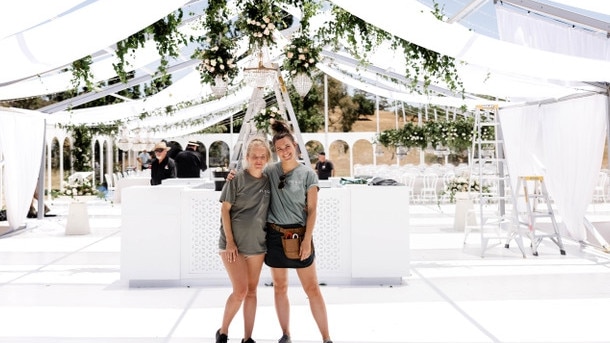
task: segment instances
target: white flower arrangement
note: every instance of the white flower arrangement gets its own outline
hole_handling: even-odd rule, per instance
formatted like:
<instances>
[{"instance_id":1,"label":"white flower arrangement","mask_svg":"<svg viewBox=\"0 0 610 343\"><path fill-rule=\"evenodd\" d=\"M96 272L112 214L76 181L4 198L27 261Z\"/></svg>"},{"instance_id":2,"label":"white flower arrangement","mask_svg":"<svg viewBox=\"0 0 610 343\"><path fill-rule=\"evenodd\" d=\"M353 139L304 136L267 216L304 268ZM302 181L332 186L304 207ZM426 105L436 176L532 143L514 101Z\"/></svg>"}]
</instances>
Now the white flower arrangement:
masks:
<instances>
[{"instance_id":1,"label":"white flower arrangement","mask_svg":"<svg viewBox=\"0 0 610 343\"><path fill-rule=\"evenodd\" d=\"M273 11L272 1L266 0L261 0L257 1L247 1L244 3L242 13L237 22L237 28L250 38L249 44L251 48L259 49L265 46L269 47L275 45L275 38L273 34L276 28L275 23L282 21L278 14L279 11Z\"/></svg>"},{"instance_id":2,"label":"white flower arrangement","mask_svg":"<svg viewBox=\"0 0 610 343\"><path fill-rule=\"evenodd\" d=\"M451 180L447 185L445 189L441 195L449 193L450 202L455 202L455 197L456 193L461 192L472 192L477 193L481 191L481 187L478 181L474 180L470 181L467 177L456 177ZM482 189L484 193L489 193L489 187L483 185Z\"/></svg>"},{"instance_id":3,"label":"white flower arrangement","mask_svg":"<svg viewBox=\"0 0 610 343\"><path fill-rule=\"evenodd\" d=\"M205 83L215 85L216 77L221 77L227 81L232 80L239 72L231 47L223 44L212 45L213 43L208 40L209 48L202 51L200 56L201 62L199 69L202 80Z\"/></svg>"},{"instance_id":4,"label":"white flower arrangement","mask_svg":"<svg viewBox=\"0 0 610 343\"><path fill-rule=\"evenodd\" d=\"M65 184L64 187L63 195L72 197L73 198L77 196L100 196L101 192L95 188L90 180L81 180L77 179L71 184Z\"/></svg>"},{"instance_id":5,"label":"white flower arrangement","mask_svg":"<svg viewBox=\"0 0 610 343\"><path fill-rule=\"evenodd\" d=\"M276 106L272 106L267 108L263 108L258 114L251 119L257 129L258 130L267 132L270 126L274 121L276 119L281 119L282 115L280 112L279 108L275 107Z\"/></svg>"},{"instance_id":6,"label":"white flower arrangement","mask_svg":"<svg viewBox=\"0 0 610 343\"><path fill-rule=\"evenodd\" d=\"M302 35L294 38L290 44L286 46L284 50L286 57L284 61L284 69L288 71L292 76L298 73L304 73L309 76L311 75L311 69L319 62L321 49L314 46L313 40L306 36Z\"/></svg>"}]
</instances>

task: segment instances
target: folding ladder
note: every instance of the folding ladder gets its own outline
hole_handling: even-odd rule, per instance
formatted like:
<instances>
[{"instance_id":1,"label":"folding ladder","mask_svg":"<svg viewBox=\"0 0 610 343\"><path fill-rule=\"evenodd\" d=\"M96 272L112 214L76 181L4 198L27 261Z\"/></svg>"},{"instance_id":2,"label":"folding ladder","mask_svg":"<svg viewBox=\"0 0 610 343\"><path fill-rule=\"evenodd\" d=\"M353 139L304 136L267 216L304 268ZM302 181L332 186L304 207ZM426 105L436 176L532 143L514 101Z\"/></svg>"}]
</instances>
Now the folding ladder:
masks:
<instances>
[{"instance_id":1,"label":"folding ladder","mask_svg":"<svg viewBox=\"0 0 610 343\"><path fill-rule=\"evenodd\" d=\"M518 179L515 202L515 219L519 224L511 234L509 240L519 235L522 228L525 227L531 242L532 251L534 256L538 256L538 247L543 238L549 238L559 247L561 255L565 255L565 251L558 228L551 202L544 180L544 176L520 176ZM549 218L552 226L552 232L545 232L539 229L539 218Z\"/></svg>"},{"instance_id":2,"label":"folding ladder","mask_svg":"<svg viewBox=\"0 0 610 343\"><path fill-rule=\"evenodd\" d=\"M480 231L481 257L484 257L486 250L494 246L501 245L508 235L509 229L513 224L513 217L507 214L507 204L512 204L512 197L511 184L506 162L503 136L498 116L497 104L492 106L477 106L474 115L474 126L472 144L469 159L470 168L469 181L470 185L478 184L478 191L468 190L477 200L479 205L474 207L472 211L476 218L476 224L466 223L465 227L464 244L466 244L469 234L476 229ZM524 258L525 252L519 236L515 237ZM490 245L490 240L497 240L496 244Z\"/></svg>"},{"instance_id":3,"label":"folding ladder","mask_svg":"<svg viewBox=\"0 0 610 343\"><path fill-rule=\"evenodd\" d=\"M266 103L264 99L265 87L254 87L243 121L237 142L236 142L230 162L230 168L241 169L241 165L245 146L250 138L256 135L266 135L267 133L258 131L252 119L255 117L258 112L266 107ZM273 83L276 98L279 111L282 115L284 120L291 126L293 134L298 144L300 157L299 157L300 162L308 166L310 162L308 152L304 143L285 83L278 68L276 77Z\"/></svg>"}]
</instances>

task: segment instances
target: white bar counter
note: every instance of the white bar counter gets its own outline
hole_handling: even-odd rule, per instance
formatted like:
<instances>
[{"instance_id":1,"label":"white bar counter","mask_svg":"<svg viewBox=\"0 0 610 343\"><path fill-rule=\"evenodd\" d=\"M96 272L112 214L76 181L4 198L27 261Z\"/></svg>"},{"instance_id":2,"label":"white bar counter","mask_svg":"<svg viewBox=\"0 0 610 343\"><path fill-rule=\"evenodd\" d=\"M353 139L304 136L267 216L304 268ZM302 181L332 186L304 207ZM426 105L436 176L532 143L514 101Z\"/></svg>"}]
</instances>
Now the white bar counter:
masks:
<instances>
[{"instance_id":1,"label":"white bar counter","mask_svg":"<svg viewBox=\"0 0 610 343\"><path fill-rule=\"evenodd\" d=\"M220 213L219 192L209 189L193 188L183 185L162 185L158 186L133 186L123 190L122 201L121 280L132 286L163 286L230 285L228 278L218 254L218 242L220 226ZM328 284L401 284L410 273L408 188L404 186L380 186L351 185L343 187L319 189L318 214L314 236L317 269L319 281ZM271 281L269 268L264 265L260 281L266 283ZM299 284L295 273L289 282Z\"/></svg>"}]
</instances>

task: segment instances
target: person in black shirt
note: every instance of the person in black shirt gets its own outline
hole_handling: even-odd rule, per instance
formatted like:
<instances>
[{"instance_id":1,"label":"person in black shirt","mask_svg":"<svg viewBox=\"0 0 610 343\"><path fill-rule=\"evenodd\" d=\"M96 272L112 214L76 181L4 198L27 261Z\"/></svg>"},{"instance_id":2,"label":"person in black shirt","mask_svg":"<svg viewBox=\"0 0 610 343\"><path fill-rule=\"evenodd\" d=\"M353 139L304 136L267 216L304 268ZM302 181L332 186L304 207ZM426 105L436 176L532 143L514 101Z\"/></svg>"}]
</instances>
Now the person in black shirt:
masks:
<instances>
[{"instance_id":1,"label":"person in black shirt","mask_svg":"<svg viewBox=\"0 0 610 343\"><path fill-rule=\"evenodd\" d=\"M200 178L200 172L206 170L205 164L203 161L203 156L197 151L198 143L193 141L189 141L185 150L180 152L176 155L175 159L177 170L177 178Z\"/></svg>"},{"instance_id":2,"label":"person in black shirt","mask_svg":"<svg viewBox=\"0 0 610 343\"><path fill-rule=\"evenodd\" d=\"M318 154L318 162L316 162L315 169L319 180L326 180L330 177L334 177L334 166L332 162L326 159L325 151Z\"/></svg>"},{"instance_id":3,"label":"person in black shirt","mask_svg":"<svg viewBox=\"0 0 610 343\"><path fill-rule=\"evenodd\" d=\"M154 149L155 157L151 165L151 179L150 181L151 185L160 185L164 179L171 178L176 178L176 165L174 160L167 156L167 154L170 149L165 142L161 142L156 144Z\"/></svg>"}]
</instances>

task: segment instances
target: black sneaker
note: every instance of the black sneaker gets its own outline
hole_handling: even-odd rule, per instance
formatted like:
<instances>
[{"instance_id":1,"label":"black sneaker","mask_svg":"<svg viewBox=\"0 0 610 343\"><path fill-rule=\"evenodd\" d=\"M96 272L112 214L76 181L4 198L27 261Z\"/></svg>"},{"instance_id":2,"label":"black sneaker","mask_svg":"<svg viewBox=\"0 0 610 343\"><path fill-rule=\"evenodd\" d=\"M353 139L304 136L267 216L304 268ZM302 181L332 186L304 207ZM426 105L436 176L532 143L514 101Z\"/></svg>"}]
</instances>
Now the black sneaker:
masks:
<instances>
[{"instance_id":1,"label":"black sneaker","mask_svg":"<svg viewBox=\"0 0 610 343\"><path fill-rule=\"evenodd\" d=\"M247 340L242 339L241 342L242 343L256 343L252 338L248 338Z\"/></svg>"},{"instance_id":2,"label":"black sneaker","mask_svg":"<svg viewBox=\"0 0 610 343\"><path fill-rule=\"evenodd\" d=\"M220 333L220 329L218 329L215 336L216 338L216 343L227 343L228 339L228 337L226 334L222 334Z\"/></svg>"},{"instance_id":3,"label":"black sneaker","mask_svg":"<svg viewBox=\"0 0 610 343\"><path fill-rule=\"evenodd\" d=\"M284 334L278 341L278 343L292 343L291 339L288 335Z\"/></svg>"}]
</instances>

